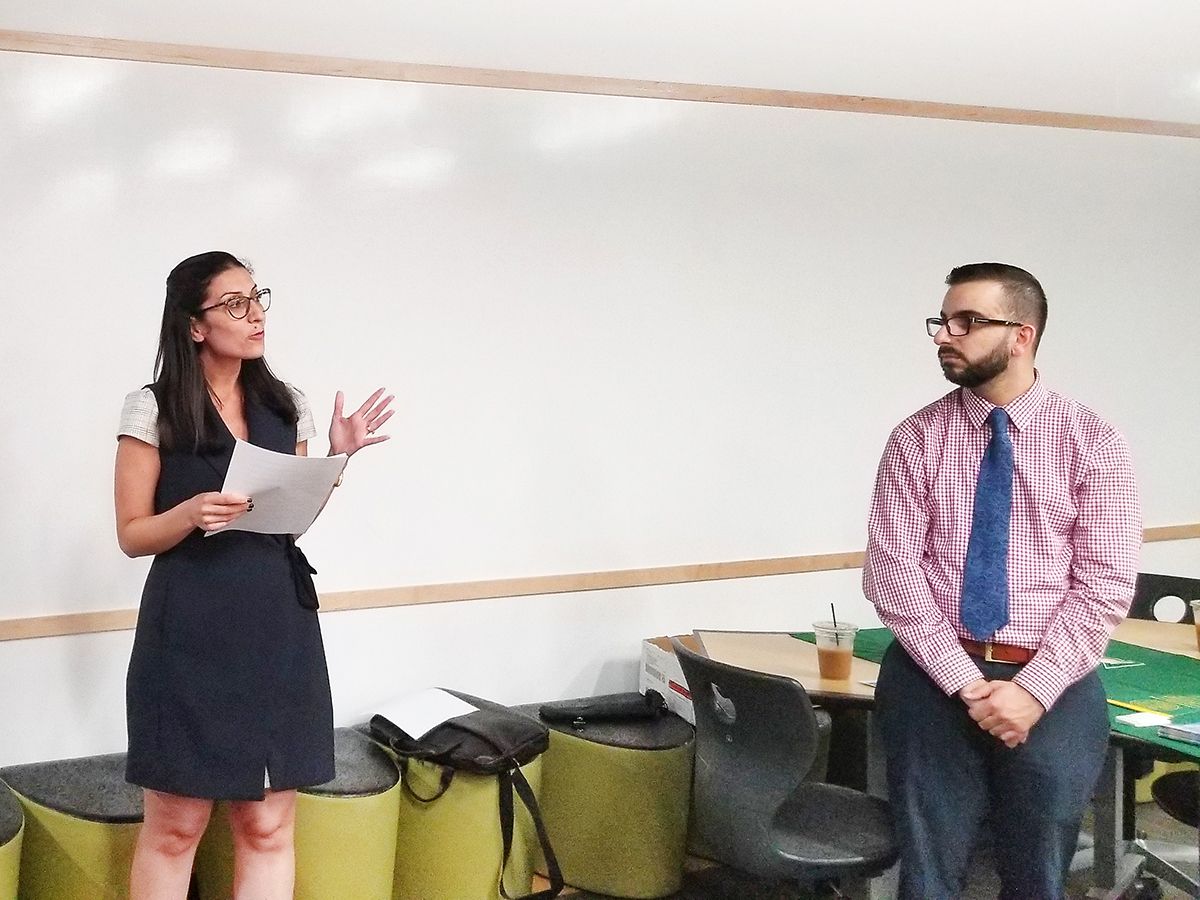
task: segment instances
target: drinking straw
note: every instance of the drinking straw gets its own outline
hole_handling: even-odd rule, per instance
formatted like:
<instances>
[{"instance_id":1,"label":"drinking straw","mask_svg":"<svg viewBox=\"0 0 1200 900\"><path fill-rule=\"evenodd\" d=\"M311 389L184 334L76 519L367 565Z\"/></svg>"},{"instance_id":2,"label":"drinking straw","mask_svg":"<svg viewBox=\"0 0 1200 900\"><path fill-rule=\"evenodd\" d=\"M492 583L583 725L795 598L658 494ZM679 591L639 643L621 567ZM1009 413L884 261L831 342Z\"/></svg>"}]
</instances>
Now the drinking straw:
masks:
<instances>
[{"instance_id":1,"label":"drinking straw","mask_svg":"<svg viewBox=\"0 0 1200 900\"><path fill-rule=\"evenodd\" d=\"M831 614L834 627L835 645L840 647L840 635L837 627L836 614L834 603L832 601L830 605L831 609Z\"/></svg>"}]
</instances>

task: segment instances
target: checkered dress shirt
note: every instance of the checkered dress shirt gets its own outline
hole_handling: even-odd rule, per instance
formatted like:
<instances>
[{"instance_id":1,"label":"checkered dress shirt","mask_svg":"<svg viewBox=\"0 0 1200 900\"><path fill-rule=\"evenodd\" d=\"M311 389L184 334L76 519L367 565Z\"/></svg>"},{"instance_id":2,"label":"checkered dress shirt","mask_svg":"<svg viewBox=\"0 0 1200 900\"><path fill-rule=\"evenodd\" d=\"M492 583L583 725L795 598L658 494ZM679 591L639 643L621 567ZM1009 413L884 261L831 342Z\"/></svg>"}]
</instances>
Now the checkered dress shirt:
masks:
<instances>
[{"instance_id":1,"label":"checkered dress shirt","mask_svg":"<svg viewBox=\"0 0 1200 900\"><path fill-rule=\"evenodd\" d=\"M1036 650L1036 656L1013 678L1049 710L1062 691L1096 667L1112 631L1125 615L1132 599L1142 538L1141 510L1129 450L1124 437L1089 409L1044 387L1038 375L1031 389L1007 405L1014 453L1014 474L1009 555L1009 622L994 634L993 641ZM968 390L959 388L905 420L891 434L880 463L869 518L869 535L863 579L864 593L910 655L948 695L983 676L959 641L971 637L959 619L963 572L980 463L990 436L985 420L994 406Z\"/></svg>"}]
</instances>

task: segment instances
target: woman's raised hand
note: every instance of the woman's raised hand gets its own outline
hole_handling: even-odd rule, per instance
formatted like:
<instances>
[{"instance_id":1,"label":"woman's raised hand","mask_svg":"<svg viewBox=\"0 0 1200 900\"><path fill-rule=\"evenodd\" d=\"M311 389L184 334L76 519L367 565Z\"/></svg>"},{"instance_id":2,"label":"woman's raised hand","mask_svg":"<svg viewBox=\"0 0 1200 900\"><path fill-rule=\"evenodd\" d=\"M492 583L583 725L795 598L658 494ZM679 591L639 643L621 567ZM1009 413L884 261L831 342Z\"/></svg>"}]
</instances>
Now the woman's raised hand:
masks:
<instances>
[{"instance_id":1,"label":"woman's raised hand","mask_svg":"<svg viewBox=\"0 0 1200 900\"><path fill-rule=\"evenodd\" d=\"M193 525L205 531L216 531L226 526L240 517L253 508L253 499L240 494L213 492L206 492L194 496L186 501L188 517Z\"/></svg>"},{"instance_id":2,"label":"woman's raised hand","mask_svg":"<svg viewBox=\"0 0 1200 900\"><path fill-rule=\"evenodd\" d=\"M376 433L391 417L395 411L388 408L395 395L383 396L385 388L380 388L373 393L360 407L348 416L343 415L344 394L340 390L336 393L332 418L329 431L330 453L334 455L343 453L349 456L366 446L388 440L389 436Z\"/></svg>"}]
</instances>

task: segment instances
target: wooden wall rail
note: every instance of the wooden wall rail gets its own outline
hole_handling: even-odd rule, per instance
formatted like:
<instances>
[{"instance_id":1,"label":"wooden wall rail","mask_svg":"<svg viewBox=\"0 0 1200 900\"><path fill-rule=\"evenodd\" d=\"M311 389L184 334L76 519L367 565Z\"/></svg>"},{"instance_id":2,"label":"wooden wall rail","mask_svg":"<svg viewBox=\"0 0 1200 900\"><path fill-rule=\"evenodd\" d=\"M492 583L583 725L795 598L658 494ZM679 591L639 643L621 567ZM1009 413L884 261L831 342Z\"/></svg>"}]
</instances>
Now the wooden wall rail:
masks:
<instances>
[{"instance_id":1,"label":"wooden wall rail","mask_svg":"<svg viewBox=\"0 0 1200 900\"><path fill-rule=\"evenodd\" d=\"M321 604L323 613L482 599L555 594L756 577L858 568L863 565L863 551L839 553L570 574L534 576L467 582L406 586L321 594ZM0 620L0 642L133 629L137 618L137 609L112 610ZM1148 543L1200 538L1200 523L1146 528L1143 539Z\"/></svg>"},{"instance_id":2,"label":"wooden wall rail","mask_svg":"<svg viewBox=\"0 0 1200 900\"><path fill-rule=\"evenodd\" d=\"M787 90L407 63L80 36L0 30L0 50L244 70L509 89L635 97L789 108L1141 134L1200 139L1200 123L1181 122L915 100L820 93Z\"/></svg>"}]
</instances>

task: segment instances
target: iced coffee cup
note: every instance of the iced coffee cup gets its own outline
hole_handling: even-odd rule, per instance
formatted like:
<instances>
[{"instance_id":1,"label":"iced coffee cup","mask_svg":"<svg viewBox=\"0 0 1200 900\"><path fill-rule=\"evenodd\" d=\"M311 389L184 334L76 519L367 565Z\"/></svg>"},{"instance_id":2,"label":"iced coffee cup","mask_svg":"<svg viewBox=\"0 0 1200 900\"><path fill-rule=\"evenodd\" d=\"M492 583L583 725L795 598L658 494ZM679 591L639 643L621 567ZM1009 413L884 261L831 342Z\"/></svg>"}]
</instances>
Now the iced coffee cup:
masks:
<instances>
[{"instance_id":1,"label":"iced coffee cup","mask_svg":"<svg viewBox=\"0 0 1200 900\"><path fill-rule=\"evenodd\" d=\"M849 680L855 635L859 629L857 625L828 621L814 623L814 628L818 658L819 674L822 679L839 680Z\"/></svg>"}]
</instances>

